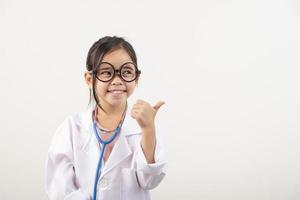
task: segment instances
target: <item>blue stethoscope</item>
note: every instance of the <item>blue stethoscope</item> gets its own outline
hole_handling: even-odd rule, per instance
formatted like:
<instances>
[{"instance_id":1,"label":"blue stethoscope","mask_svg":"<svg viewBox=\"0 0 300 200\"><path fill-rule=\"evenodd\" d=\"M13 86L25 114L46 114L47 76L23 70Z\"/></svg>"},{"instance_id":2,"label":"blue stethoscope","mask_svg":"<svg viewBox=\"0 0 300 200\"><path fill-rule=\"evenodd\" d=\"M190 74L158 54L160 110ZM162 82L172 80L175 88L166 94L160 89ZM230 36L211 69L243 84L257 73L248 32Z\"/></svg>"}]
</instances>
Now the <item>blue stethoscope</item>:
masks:
<instances>
[{"instance_id":1,"label":"blue stethoscope","mask_svg":"<svg viewBox=\"0 0 300 200\"><path fill-rule=\"evenodd\" d=\"M120 133L121 129L125 116L127 108L127 104L126 103L126 108L123 114L122 119L115 130L114 131L111 137L107 140L102 140L98 133L96 120L94 118L93 121L93 129L96 137L98 141L102 146L100 153L100 155L97 166L95 178L93 192L93 200L96 200L97 194L97 189L98 181L101 175L102 161L106 146L107 145L111 143L117 136ZM100 128L98 128L102 131L106 132L108 131ZM96 112L96 109L95 110Z\"/></svg>"}]
</instances>

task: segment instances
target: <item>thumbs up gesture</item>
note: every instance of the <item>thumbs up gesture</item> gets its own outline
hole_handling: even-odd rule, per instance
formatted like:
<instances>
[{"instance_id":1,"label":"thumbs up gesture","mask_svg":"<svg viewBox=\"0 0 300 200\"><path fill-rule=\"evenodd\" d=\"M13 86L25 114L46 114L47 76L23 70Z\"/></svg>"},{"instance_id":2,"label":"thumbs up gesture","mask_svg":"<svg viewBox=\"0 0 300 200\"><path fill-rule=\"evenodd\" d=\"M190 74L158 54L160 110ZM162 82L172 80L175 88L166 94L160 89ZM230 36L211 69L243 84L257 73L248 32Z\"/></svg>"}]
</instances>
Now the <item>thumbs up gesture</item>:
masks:
<instances>
[{"instance_id":1,"label":"thumbs up gesture","mask_svg":"<svg viewBox=\"0 0 300 200\"><path fill-rule=\"evenodd\" d=\"M163 104L165 104L165 102L164 101L160 101L158 102L153 106L152 106L148 103L145 101L141 100L137 100L135 104L133 106L131 112L131 116L135 119L136 119L138 123L142 130L149 129L153 130L155 129L154 125L155 117L158 111Z\"/></svg>"}]
</instances>

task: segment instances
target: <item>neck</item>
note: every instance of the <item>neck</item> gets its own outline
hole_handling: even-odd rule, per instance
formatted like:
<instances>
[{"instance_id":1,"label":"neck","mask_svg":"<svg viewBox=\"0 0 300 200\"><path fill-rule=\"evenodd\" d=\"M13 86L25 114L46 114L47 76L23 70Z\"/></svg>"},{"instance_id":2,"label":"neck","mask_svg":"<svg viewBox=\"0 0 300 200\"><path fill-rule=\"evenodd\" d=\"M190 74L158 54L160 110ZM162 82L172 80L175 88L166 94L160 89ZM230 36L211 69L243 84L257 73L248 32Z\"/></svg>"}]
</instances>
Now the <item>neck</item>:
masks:
<instances>
[{"instance_id":1,"label":"neck","mask_svg":"<svg viewBox=\"0 0 300 200\"><path fill-rule=\"evenodd\" d=\"M126 108L126 106L127 102L125 102L123 103L118 106L112 106L107 104L105 105L101 105L102 107L105 111L105 112L97 106L97 112L98 110L97 114L100 115L104 116L115 117L113 116L117 117L123 114Z\"/></svg>"}]
</instances>

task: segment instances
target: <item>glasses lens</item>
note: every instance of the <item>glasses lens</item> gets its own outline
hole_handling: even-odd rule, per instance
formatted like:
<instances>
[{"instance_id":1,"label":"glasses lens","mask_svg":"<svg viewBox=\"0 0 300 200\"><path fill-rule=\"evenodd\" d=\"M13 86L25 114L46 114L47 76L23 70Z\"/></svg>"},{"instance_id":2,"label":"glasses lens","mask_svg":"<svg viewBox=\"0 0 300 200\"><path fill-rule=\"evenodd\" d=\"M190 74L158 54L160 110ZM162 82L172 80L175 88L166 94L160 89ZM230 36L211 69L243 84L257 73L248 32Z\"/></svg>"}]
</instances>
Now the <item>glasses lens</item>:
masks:
<instances>
[{"instance_id":1,"label":"glasses lens","mask_svg":"<svg viewBox=\"0 0 300 200\"><path fill-rule=\"evenodd\" d=\"M102 81L108 81L112 78L114 74L114 70L112 66L106 63L101 63L98 69L97 73L97 77Z\"/></svg>"},{"instance_id":2,"label":"glasses lens","mask_svg":"<svg viewBox=\"0 0 300 200\"><path fill-rule=\"evenodd\" d=\"M123 65L120 72L122 77L125 81L133 81L136 77L137 73L136 73L137 71L135 65L131 63L126 63L128 64Z\"/></svg>"}]
</instances>

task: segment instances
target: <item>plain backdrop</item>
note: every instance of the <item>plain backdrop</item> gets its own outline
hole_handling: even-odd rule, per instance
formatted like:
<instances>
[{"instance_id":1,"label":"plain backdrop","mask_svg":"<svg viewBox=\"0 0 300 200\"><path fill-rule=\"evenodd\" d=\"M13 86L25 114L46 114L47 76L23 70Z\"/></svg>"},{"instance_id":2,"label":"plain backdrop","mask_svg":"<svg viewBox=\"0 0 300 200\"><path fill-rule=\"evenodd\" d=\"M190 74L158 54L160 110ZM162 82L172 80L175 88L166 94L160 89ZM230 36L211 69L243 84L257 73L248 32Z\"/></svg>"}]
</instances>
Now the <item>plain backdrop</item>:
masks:
<instances>
[{"instance_id":1,"label":"plain backdrop","mask_svg":"<svg viewBox=\"0 0 300 200\"><path fill-rule=\"evenodd\" d=\"M137 89L130 100L143 99L154 105L158 100L165 100L166 104L159 111L156 121L162 132L168 162L167 175L161 184L152 191L152 198L158 200L170 199L209 200L295 200L300 199L300 51L300 3L296 0L219 0L205 1L113 0L109 1L75 0L52 1L32 0L0 0L0 90L1 100L0 107L1 117L0 134L0 200L22 199L26 200L47 199L45 192L45 162L48 147L55 130L67 116L84 110L88 103L88 89L83 78L87 53L91 45L101 37L108 35L117 35L125 38L135 47L142 75Z\"/></svg>"}]
</instances>

